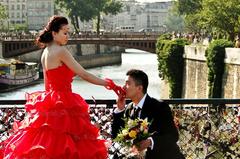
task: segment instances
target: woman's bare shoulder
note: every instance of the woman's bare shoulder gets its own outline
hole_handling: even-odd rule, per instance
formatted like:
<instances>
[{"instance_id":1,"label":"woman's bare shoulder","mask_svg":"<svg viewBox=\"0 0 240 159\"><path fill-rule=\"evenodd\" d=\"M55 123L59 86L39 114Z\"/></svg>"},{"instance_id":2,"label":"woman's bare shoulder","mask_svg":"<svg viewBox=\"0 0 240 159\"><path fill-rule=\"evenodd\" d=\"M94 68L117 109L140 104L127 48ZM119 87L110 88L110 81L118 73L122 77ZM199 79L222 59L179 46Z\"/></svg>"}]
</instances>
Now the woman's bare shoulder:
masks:
<instances>
[{"instance_id":1,"label":"woman's bare shoulder","mask_svg":"<svg viewBox=\"0 0 240 159\"><path fill-rule=\"evenodd\" d=\"M56 54L62 55L63 54L68 54L69 52L65 46L57 46L54 50Z\"/></svg>"}]
</instances>

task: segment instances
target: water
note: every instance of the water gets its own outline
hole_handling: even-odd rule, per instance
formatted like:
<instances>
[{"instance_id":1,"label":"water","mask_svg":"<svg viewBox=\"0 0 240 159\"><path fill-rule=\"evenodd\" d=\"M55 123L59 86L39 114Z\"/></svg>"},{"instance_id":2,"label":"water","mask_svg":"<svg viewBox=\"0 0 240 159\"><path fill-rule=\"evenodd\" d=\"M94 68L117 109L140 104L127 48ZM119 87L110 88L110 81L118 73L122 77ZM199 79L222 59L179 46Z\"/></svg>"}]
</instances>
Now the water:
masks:
<instances>
[{"instance_id":1,"label":"water","mask_svg":"<svg viewBox=\"0 0 240 159\"><path fill-rule=\"evenodd\" d=\"M147 73L149 78L149 82L148 93L149 95L158 99L160 98L161 82L162 82L158 76L158 69L157 55L132 49L128 49L127 52L122 54L122 65L107 66L90 69L88 71L99 77L104 78L109 78L113 80L117 84L123 86L126 76L126 72L130 69L134 68L136 69L140 69ZM73 82L72 87L73 92L80 94L83 98L88 99L93 99L91 98L100 99L116 99L117 97L113 91L110 91L101 86L94 85L83 80L82 81L79 77L75 77ZM11 100L14 99L24 99L26 92L30 93L36 91L43 91L44 87L43 80L41 83L20 89L10 92L4 93L0 93L0 100L7 99Z\"/></svg>"}]
</instances>

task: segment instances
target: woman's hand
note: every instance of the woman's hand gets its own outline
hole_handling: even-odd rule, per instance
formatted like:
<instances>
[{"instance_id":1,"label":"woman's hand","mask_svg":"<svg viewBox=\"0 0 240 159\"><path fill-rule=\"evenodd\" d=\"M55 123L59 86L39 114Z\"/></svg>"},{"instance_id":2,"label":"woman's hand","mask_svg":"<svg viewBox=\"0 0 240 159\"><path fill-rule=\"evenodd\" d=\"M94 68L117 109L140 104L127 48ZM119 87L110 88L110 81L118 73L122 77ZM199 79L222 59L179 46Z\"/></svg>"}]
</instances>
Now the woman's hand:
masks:
<instances>
[{"instance_id":1,"label":"woman's hand","mask_svg":"<svg viewBox=\"0 0 240 159\"><path fill-rule=\"evenodd\" d=\"M125 97L126 95L126 91L121 87L117 85L110 79L106 78L105 80L107 84L105 87L109 90L113 90L118 96Z\"/></svg>"}]
</instances>

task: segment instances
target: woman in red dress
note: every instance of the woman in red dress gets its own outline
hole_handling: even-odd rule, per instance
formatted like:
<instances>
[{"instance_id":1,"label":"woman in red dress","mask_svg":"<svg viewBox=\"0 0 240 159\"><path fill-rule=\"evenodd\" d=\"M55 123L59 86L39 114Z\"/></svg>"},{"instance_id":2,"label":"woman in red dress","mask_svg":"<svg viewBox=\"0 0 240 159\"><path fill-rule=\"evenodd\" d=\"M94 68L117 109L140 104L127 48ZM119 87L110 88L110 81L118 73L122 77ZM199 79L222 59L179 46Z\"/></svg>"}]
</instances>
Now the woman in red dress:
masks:
<instances>
[{"instance_id":1,"label":"woman in red dress","mask_svg":"<svg viewBox=\"0 0 240 159\"><path fill-rule=\"evenodd\" d=\"M5 146L3 152L3 159L107 159L107 149L103 140L98 139L99 135L99 131L90 121L90 117L88 112L89 106L81 96L72 92L71 87L71 83L75 75L79 76L83 79L94 84L104 86L109 89L113 89L117 94L125 92L118 86L117 86L110 80L104 80L97 77L88 72L76 61L74 59L71 54L64 46L68 41L69 24L66 18L61 16L52 16L47 25L37 38L36 43L44 49L41 59L41 61L44 72L45 91L40 91L29 94L26 95L27 102L25 106L27 113L26 117L18 126L18 128L12 136L5 142Z\"/></svg>"}]
</instances>

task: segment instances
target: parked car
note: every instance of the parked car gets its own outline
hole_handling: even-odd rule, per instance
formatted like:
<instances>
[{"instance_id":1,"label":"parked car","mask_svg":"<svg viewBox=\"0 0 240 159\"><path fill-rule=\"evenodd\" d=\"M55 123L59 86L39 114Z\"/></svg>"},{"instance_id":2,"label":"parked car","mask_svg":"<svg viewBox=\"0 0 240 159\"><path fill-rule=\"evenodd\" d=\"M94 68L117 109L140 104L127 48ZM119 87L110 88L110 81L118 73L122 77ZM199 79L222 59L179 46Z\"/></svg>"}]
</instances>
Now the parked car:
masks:
<instances>
[{"instance_id":1,"label":"parked car","mask_svg":"<svg viewBox=\"0 0 240 159\"><path fill-rule=\"evenodd\" d=\"M151 28L143 28L138 31L140 32L151 32L155 31Z\"/></svg>"}]
</instances>

